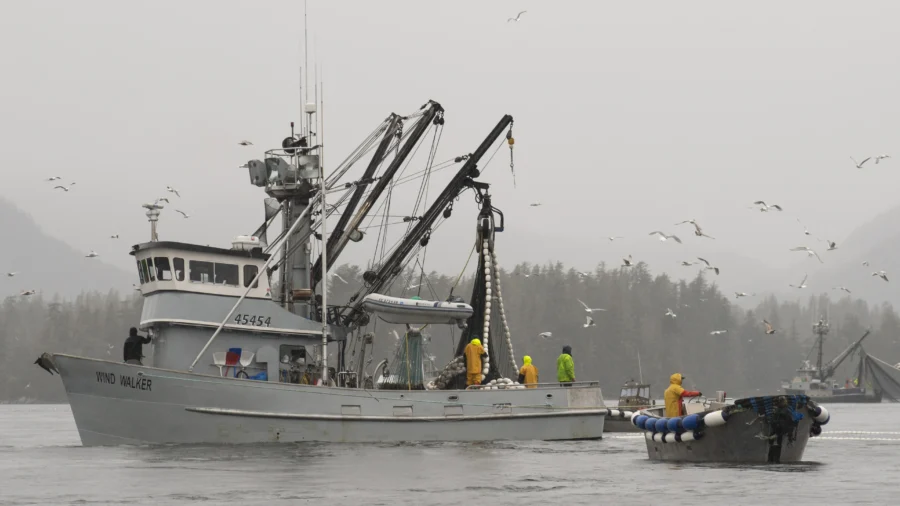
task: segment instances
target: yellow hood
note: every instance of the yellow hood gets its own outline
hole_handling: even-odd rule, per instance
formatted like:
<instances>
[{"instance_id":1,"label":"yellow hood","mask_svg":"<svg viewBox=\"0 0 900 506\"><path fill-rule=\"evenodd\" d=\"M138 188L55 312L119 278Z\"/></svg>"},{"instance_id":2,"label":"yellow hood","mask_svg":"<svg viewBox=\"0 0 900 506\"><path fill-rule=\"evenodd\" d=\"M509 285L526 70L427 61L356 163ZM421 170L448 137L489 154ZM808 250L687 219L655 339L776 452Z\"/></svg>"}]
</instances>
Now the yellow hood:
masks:
<instances>
[{"instance_id":1,"label":"yellow hood","mask_svg":"<svg viewBox=\"0 0 900 506\"><path fill-rule=\"evenodd\" d=\"M670 375L670 384L678 385L682 385L682 374L678 373L677 373Z\"/></svg>"}]
</instances>

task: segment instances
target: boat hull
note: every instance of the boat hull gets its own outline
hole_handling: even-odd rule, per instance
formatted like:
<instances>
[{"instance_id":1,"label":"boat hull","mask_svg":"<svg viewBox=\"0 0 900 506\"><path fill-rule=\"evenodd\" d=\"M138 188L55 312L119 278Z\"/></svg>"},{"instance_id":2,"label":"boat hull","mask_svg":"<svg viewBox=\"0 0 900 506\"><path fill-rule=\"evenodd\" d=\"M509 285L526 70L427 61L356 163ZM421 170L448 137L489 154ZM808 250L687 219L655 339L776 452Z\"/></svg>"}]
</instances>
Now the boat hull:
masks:
<instances>
[{"instance_id":1,"label":"boat hull","mask_svg":"<svg viewBox=\"0 0 900 506\"><path fill-rule=\"evenodd\" d=\"M818 403L825 404L852 403L878 403L882 402L882 396L881 392L877 392L871 393L867 392L847 393L824 395L816 395L804 390L785 388L785 395L807 395L811 399Z\"/></svg>"},{"instance_id":2,"label":"boat hull","mask_svg":"<svg viewBox=\"0 0 900 506\"><path fill-rule=\"evenodd\" d=\"M364 443L377 442L519 440L569 440L601 438L607 409L603 408L600 387L505 390L430 391L390 391L349 389L275 383L204 375L63 355L53 356L66 390L80 436L84 446L135 444L161 444L295 442L307 441Z\"/></svg>"},{"instance_id":3,"label":"boat hull","mask_svg":"<svg viewBox=\"0 0 900 506\"><path fill-rule=\"evenodd\" d=\"M704 463L723 463L764 464L769 462L770 443L765 437L769 432L764 418L758 417L756 413L746 411L732 415L724 425L704 429L702 438L688 442L662 442L659 434L645 433L648 456L651 460ZM780 446L779 463L793 463L801 461L808 442L813 421L811 416L805 416L798 423L795 440L790 443L785 435Z\"/></svg>"}]
</instances>

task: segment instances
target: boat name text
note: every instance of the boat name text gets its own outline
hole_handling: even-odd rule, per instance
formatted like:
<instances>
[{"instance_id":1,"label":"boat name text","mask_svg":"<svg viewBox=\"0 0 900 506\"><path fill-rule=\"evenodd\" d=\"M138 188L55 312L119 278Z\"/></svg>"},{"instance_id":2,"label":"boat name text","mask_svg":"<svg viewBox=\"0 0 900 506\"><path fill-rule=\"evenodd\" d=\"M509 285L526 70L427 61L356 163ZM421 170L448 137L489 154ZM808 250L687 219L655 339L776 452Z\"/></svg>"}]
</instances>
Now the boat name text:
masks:
<instances>
[{"instance_id":1,"label":"boat name text","mask_svg":"<svg viewBox=\"0 0 900 506\"><path fill-rule=\"evenodd\" d=\"M109 384L113 385L118 384L124 387L129 388L147 391L152 391L152 380L148 378L122 375L118 375L118 381L116 373L98 372L96 374L96 381L99 383Z\"/></svg>"},{"instance_id":2,"label":"boat name text","mask_svg":"<svg viewBox=\"0 0 900 506\"><path fill-rule=\"evenodd\" d=\"M271 317L260 315L237 314L234 319L234 322L239 325L262 327L269 327L271 322Z\"/></svg>"}]
</instances>

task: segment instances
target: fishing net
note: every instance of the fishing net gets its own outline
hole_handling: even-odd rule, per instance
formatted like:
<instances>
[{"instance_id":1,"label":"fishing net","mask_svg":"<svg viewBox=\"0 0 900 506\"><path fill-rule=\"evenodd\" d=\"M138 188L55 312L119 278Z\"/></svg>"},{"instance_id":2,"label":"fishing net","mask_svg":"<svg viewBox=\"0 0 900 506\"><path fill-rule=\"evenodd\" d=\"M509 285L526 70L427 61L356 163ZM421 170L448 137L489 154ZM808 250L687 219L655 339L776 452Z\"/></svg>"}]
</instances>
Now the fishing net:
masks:
<instances>
[{"instance_id":1,"label":"fishing net","mask_svg":"<svg viewBox=\"0 0 900 506\"><path fill-rule=\"evenodd\" d=\"M389 373L380 387L382 389L405 390L421 390L425 388L425 358L426 354L425 339L421 331L417 329L409 329L399 340L394 357L388 367Z\"/></svg>"},{"instance_id":2,"label":"fishing net","mask_svg":"<svg viewBox=\"0 0 900 506\"><path fill-rule=\"evenodd\" d=\"M866 354L861 366L866 374L860 374L859 378L871 381L876 390L881 390L883 397L893 402L900 402L900 370L884 361Z\"/></svg>"}]
</instances>

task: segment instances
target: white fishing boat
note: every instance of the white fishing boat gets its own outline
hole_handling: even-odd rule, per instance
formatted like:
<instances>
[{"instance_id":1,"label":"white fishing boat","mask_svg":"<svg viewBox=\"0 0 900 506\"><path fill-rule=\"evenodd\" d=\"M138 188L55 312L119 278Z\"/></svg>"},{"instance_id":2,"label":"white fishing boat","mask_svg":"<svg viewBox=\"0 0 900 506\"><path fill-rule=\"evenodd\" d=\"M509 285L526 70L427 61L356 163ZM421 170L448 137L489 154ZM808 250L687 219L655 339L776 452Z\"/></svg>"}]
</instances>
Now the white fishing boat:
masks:
<instances>
[{"instance_id":1,"label":"white fishing boat","mask_svg":"<svg viewBox=\"0 0 900 506\"><path fill-rule=\"evenodd\" d=\"M454 441L491 440L568 440L601 438L606 412L598 382L581 382L568 387L544 384L539 388L467 388L456 358L431 382L413 361L422 360L421 336L412 324L465 324L456 349L458 358L471 338L480 337L486 351L482 380L516 387L505 378L516 377L518 368L503 303L494 239L503 229L503 214L492 205L488 184L478 180L478 164L491 146L508 144L512 153L512 116L503 116L477 148L438 167L430 156L420 174L424 185L432 171L457 165L457 172L431 202L417 200L406 229L392 249L383 248L381 233L366 234L362 223L387 201L411 156L429 131L441 131L445 109L432 100L410 115L390 114L354 152L325 176L316 101L305 106L306 126L283 140L280 148L265 150L262 158L246 163L251 183L267 192L264 224L252 234L234 240L231 249L159 240L156 227L165 207L158 203L145 205L151 226L150 241L133 247L144 304L138 327L151 337L151 358L143 365L58 353L54 356L83 445L191 443ZM427 308L390 295L394 279L424 247L442 220L449 219L461 193L471 191L481 209L476 222L477 279L469 304L454 297ZM367 240L380 253L359 280L361 287L347 300L330 303L328 270L350 244L365 246ZM372 312L393 322L411 325L403 341L403 365L387 372L376 386L371 350L375 332ZM267 232L279 215L282 223L276 239L269 244ZM360 174L350 171L365 153L370 157ZM466 237L461 258L468 256L473 241Z\"/></svg>"}]
</instances>

